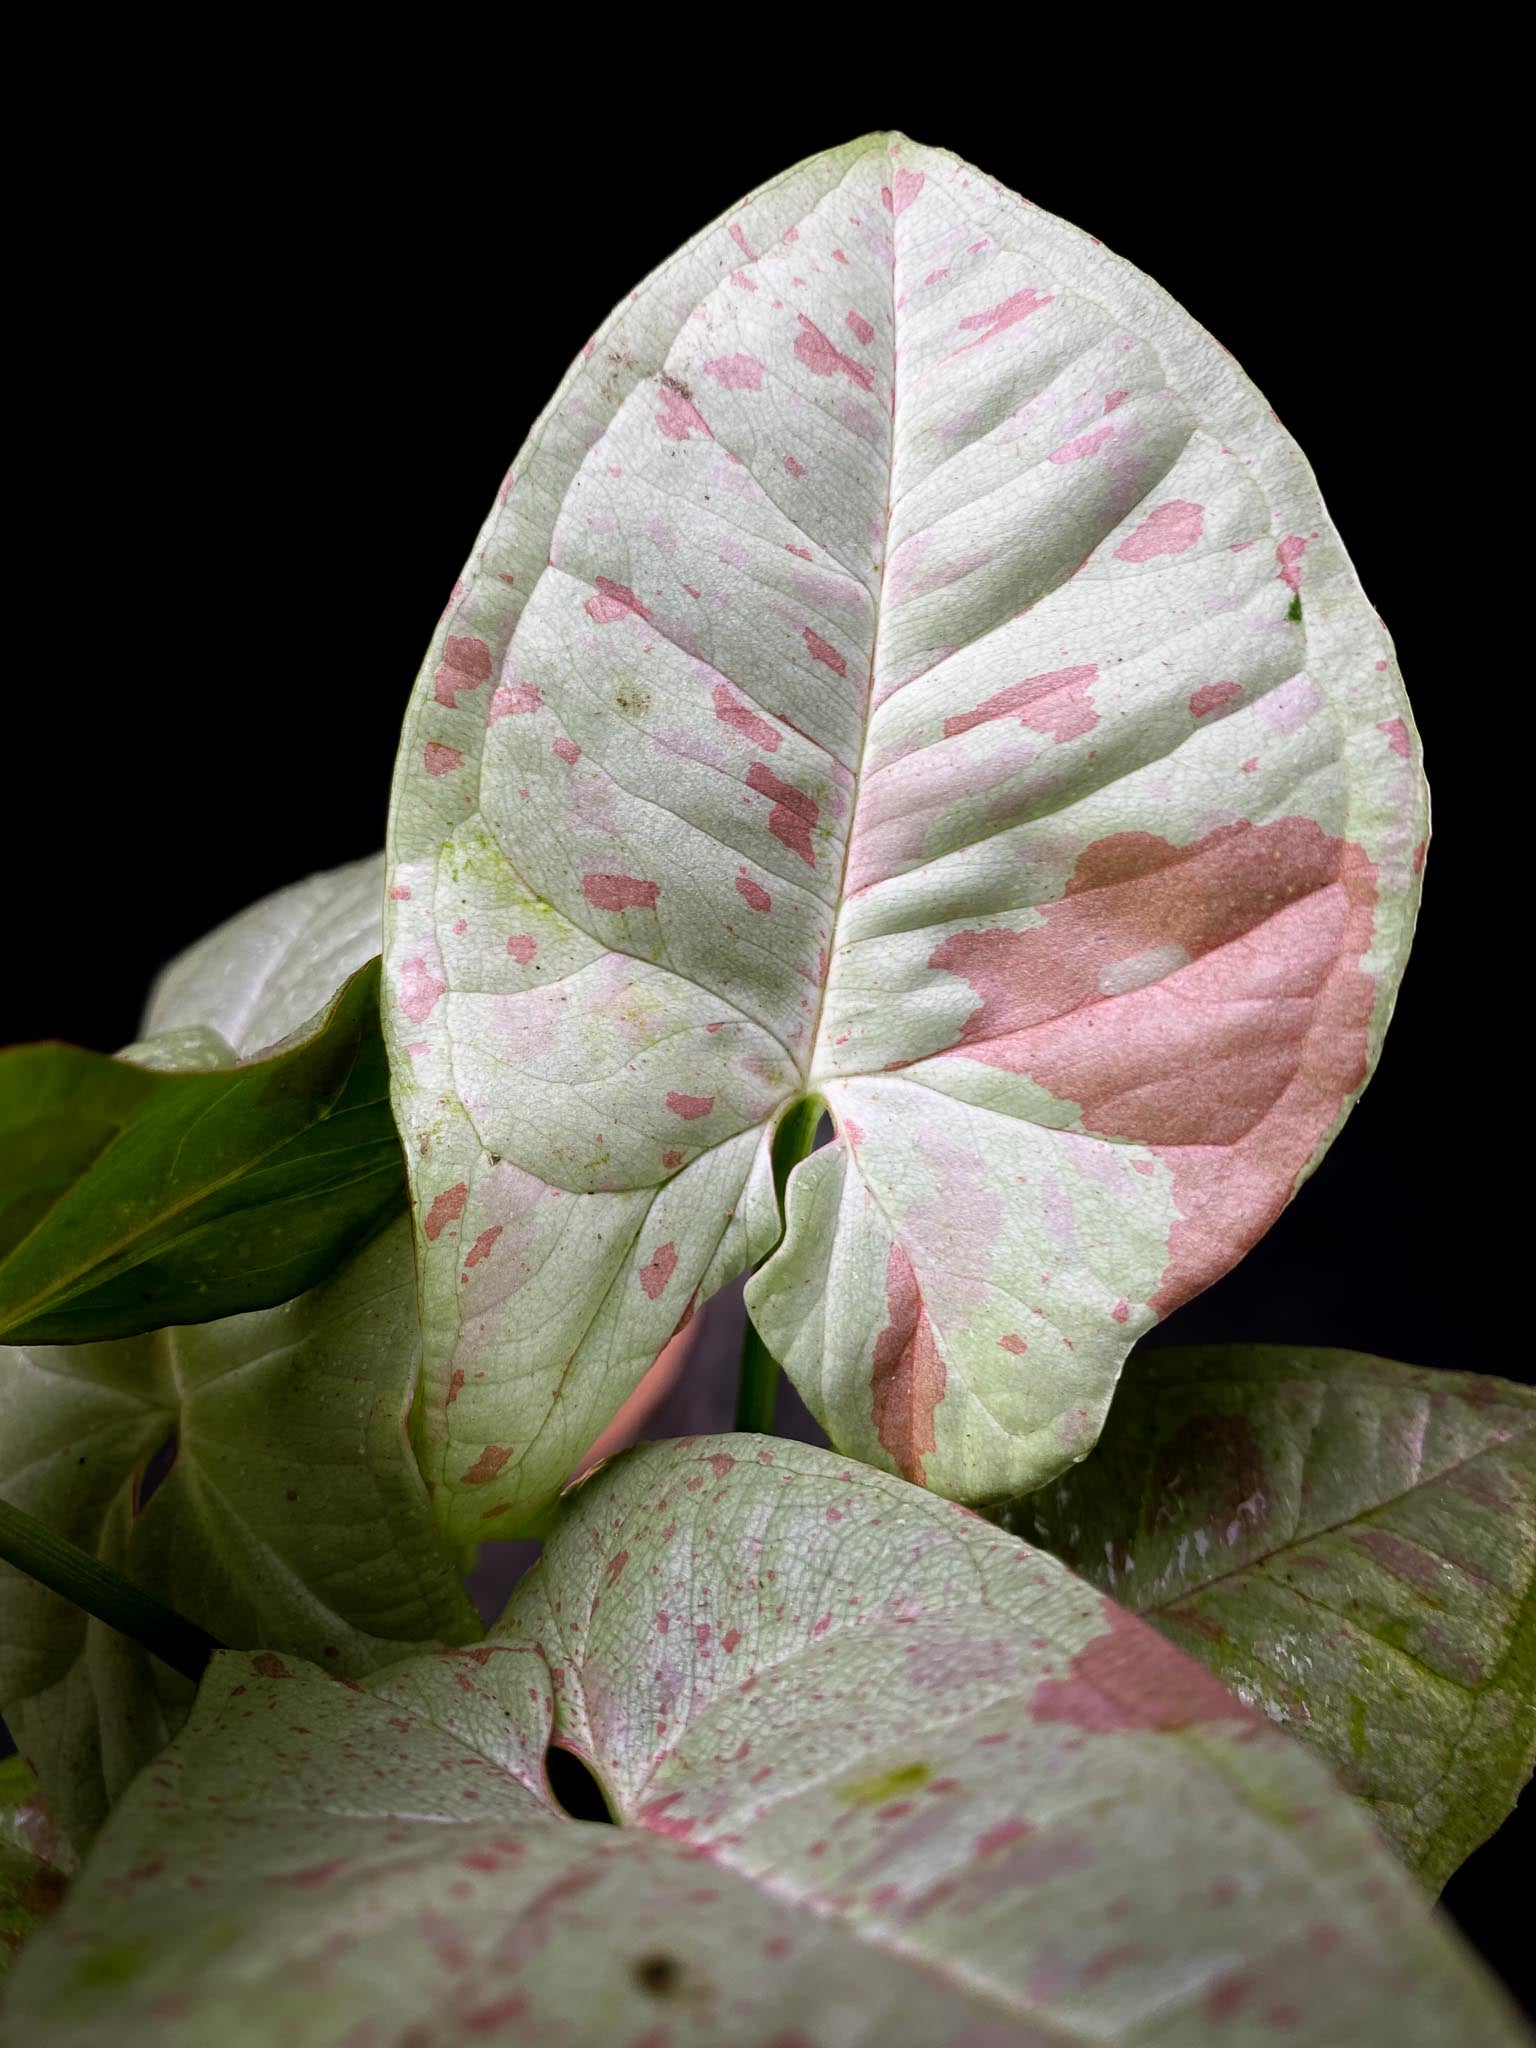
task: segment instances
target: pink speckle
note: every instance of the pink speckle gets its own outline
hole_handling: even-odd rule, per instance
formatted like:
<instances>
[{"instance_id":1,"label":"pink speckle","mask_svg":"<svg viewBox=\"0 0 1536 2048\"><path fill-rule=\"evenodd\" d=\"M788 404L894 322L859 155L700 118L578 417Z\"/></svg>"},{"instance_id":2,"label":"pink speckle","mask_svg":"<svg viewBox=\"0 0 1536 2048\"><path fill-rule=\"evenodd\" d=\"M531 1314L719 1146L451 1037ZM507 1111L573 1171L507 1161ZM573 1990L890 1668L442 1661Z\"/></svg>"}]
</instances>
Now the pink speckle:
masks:
<instances>
[{"instance_id":1,"label":"pink speckle","mask_svg":"<svg viewBox=\"0 0 1536 2048\"><path fill-rule=\"evenodd\" d=\"M1011 1819L996 1823L976 1839L975 1851L978 1856L987 1856L1029 1836L1033 1831L1032 1823L1022 1819Z\"/></svg>"},{"instance_id":2,"label":"pink speckle","mask_svg":"<svg viewBox=\"0 0 1536 2048\"><path fill-rule=\"evenodd\" d=\"M799 479L806 474L804 466L793 455L786 455L783 459L783 467L792 478Z\"/></svg>"},{"instance_id":3,"label":"pink speckle","mask_svg":"<svg viewBox=\"0 0 1536 2048\"><path fill-rule=\"evenodd\" d=\"M675 1170L683 1165L685 1155L681 1150L670 1148L662 1153L661 1162L664 1169L669 1170Z\"/></svg>"},{"instance_id":4,"label":"pink speckle","mask_svg":"<svg viewBox=\"0 0 1536 2048\"><path fill-rule=\"evenodd\" d=\"M530 965L537 953L537 943L532 936L524 934L514 934L507 939L506 952L521 966Z\"/></svg>"},{"instance_id":5,"label":"pink speckle","mask_svg":"<svg viewBox=\"0 0 1536 2048\"><path fill-rule=\"evenodd\" d=\"M424 1234L429 1241L436 1241L446 1226L461 1216L466 1204L469 1190L466 1183L460 1182L453 1187L438 1194L435 1198L423 1223Z\"/></svg>"},{"instance_id":6,"label":"pink speckle","mask_svg":"<svg viewBox=\"0 0 1536 2048\"><path fill-rule=\"evenodd\" d=\"M587 901L595 908L617 912L633 908L654 909L660 893L660 885L656 882L634 878L623 874L597 872L583 876L583 892Z\"/></svg>"},{"instance_id":7,"label":"pink speckle","mask_svg":"<svg viewBox=\"0 0 1536 2048\"><path fill-rule=\"evenodd\" d=\"M750 263L758 260L739 223L732 223L729 229L731 239Z\"/></svg>"},{"instance_id":8,"label":"pink speckle","mask_svg":"<svg viewBox=\"0 0 1536 2048\"><path fill-rule=\"evenodd\" d=\"M763 914L770 912L772 907L772 897L769 891L743 873L734 879L735 890L753 910Z\"/></svg>"},{"instance_id":9,"label":"pink speckle","mask_svg":"<svg viewBox=\"0 0 1536 2048\"><path fill-rule=\"evenodd\" d=\"M659 390L662 408L655 416L655 422L663 437L676 442L687 442L695 432L708 440L713 438L711 431L684 388L664 379Z\"/></svg>"},{"instance_id":10,"label":"pink speckle","mask_svg":"<svg viewBox=\"0 0 1536 2048\"><path fill-rule=\"evenodd\" d=\"M1276 547L1275 556L1280 566L1279 571L1280 579L1294 594L1299 592L1301 576L1300 564L1308 545L1307 538L1296 535L1290 535L1281 540Z\"/></svg>"},{"instance_id":11,"label":"pink speckle","mask_svg":"<svg viewBox=\"0 0 1536 2048\"><path fill-rule=\"evenodd\" d=\"M851 310L845 315L845 324L861 345L868 346L873 339L875 331L873 324L857 311Z\"/></svg>"},{"instance_id":12,"label":"pink speckle","mask_svg":"<svg viewBox=\"0 0 1536 2048\"><path fill-rule=\"evenodd\" d=\"M1117 1300L1111 1311L1111 1319L1118 1324L1125 1324L1129 1317L1129 1304L1124 1298Z\"/></svg>"},{"instance_id":13,"label":"pink speckle","mask_svg":"<svg viewBox=\"0 0 1536 2048\"><path fill-rule=\"evenodd\" d=\"M724 356L702 363L703 371L726 389L756 392L762 389L764 366L751 354L739 353L728 356Z\"/></svg>"},{"instance_id":14,"label":"pink speckle","mask_svg":"<svg viewBox=\"0 0 1536 2048\"><path fill-rule=\"evenodd\" d=\"M507 717L534 713L542 707L542 696L536 685L528 684L500 685L493 694L487 713L487 725L494 724Z\"/></svg>"},{"instance_id":15,"label":"pink speckle","mask_svg":"<svg viewBox=\"0 0 1536 2048\"><path fill-rule=\"evenodd\" d=\"M604 1579L605 1587L610 1590L617 1585L629 1560L629 1552L625 1549L621 1549L609 1560Z\"/></svg>"},{"instance_id":16,"label":"pink speckle","mask_svg":"<svg viewBox=\"0 0 1536 2048\"><path fill-rule=\"evenodd\" d=\"M1125 389L1117 389L1106 394L1103 409L1106 414L1115 410L1122 404L1128 394Z\"/></svg>"},{"instance_id":17,"label":"pink speckle","mask_svg":"<svg viewBox=\"0 0 1536 2048\"><path fill-rule=\"evenodd\" d=\"M473 1268L487 1258L495 1244L503 1233L503 1225L492 1225L478 1235L465 1261L465 1271Z\"/></svg>"},{"instance_id":18,"label":"pink speckle","mask_svg":"<svg viewBox=\"0 0 1536 2048\"><path fill-rule=\"evenodd\" d=\"M1188 708L1193 717L1200 718L1228 703L1242 697L1242 685L1232 679L1213 681L1195 690L1188 700Z\"/></svg>"},{"instance_id":19,"label":"pink speckle","mask_svg":"<svg viewBox=\"0 0 1536 2048\"><path fill-rule=\"evenodd\" d=\"M801 331L794 345L794 354L815 376L830 377L840 373L845 375L862 390L869 391L873 385L873 372L838 349L826 334L803 313L797 316Z\"/></svg>"},{"instance_id":20,"label":"pink speckle","mask_svg":"<svg viewBox=\"0 0 1536 2048\"><path fill-rule=\"evenodd\" d=\"M734 1652L741 1642L741 1631L733 1627L726 1632L722 1639L722 1648L727 1653Z\"/></svg>"},{"instance_id":21,"label":"pink speckle","mask_svg":"<svg viewBox=\"0 0 1536 2048\"><path fill-rule=\"evenodd\" d=\"M388 891L389 901L405 901L411 899L412 892L409 886L397 884L391 886Z\"/></svg>"},{"instance_id":22,"label":"pink speckle","mask_svg":"<svg viewBox=\"0 0 1536 2048\"><path fill-rule=\"evenodd\" d=\"M587 599L584 608L589 617L599 624L610 624L631 615L649 621L651 614L632 589L603 576L594 578L596 594Z\"/></svg>"},{"instance_id":23,"label":"pink speckle","mask_svg":"<svg viewBox=\"0 0 1536 2048\"><path fill-rule=\"evenodd\" d=\"M1406 759L1410 754L1410 741L1405 721L1400 717L1378 723L1378 729L1385 734L1393 751Z\"/></svg>"},{"instance_id":24,"label":"pink speckle","mask_svg":"<svg viewBox=\"0 0 1536 2048\"><path fill-rule=\"evenodd\" d=\"M1015 1355L1024 1355L1027 1350L1027 1345L1024 1339L1017 1333L1008 1333L999 1339L999 1348Z\"/></svg>"},{"instance_id":25,"label":"pink speckle","mask_svg":"<svg viewBox=\"0 0 1536 2048\"><path fill-rule=\"evenodd\" d=\"M1200 541L1204 531L1204 511L1202 506L1183 500L1172 500L1157 508L1114 551L1115 558L1128 563L1140 563L1162 556L1183 553Z\"/></svg>"},{"instance_id":26,"label":"pink speckle","mask_svg":"<svg viewBox=\"0 0 1536 2048\"><path fill-rule=\"evenodd\" d=\"M817 1620L811 1630L812 1638L818 1638L824 1636L831 1627L832 1617L830 1613L824 1613Z\"/></svg>"},{"instance_id":27,"label":"pink speckle","mask_svg":"<svg viewBox=\"0 0 1536 2048\"><path fill-rule=\"evenodd\" d=\"M457 770L463 766L463 753L458 749L433 741L426 744L423 751L423 759L426 772L430 777L441 777Z\"/></svg>"},{"instance_id":28,"label":"pink speckle","mask_svg":"<svg viewBox=\"0 0 1536 2048\"><path fill-rule=\"evenodd\" d=\"M713 704L716 718L754 744L771 753L778 751L782 743L782 735L778 729L740 700L726 684L720 683L713 690Z\"/></svg>"},{"instance_id":29,"label":"pink speckle","mask_svg":"<svg viewBox=\"0 0 1536 2048\"><path fill-rule=\"evenodd\" d=\"M716 1098L712 1095L707 1096L693 1095L672 1091L665 1096L666 1107L674 1114L687 1121L697 1120L709 1115L713 1111Z\"/></svg>"},{"instance_id":30,"label":"pink speckle","mask_svg":"<svg viewBox=\"0 0 1536 2048\"><path fill-rule=\"evenodd\" d=\"M466 1372L461 1368L455 1368L451 1375L444 1406L451 1407L456 1401L466 1382ZM401 1723L402 1728L409 1724Z\"/></svg>"},{"instance_id":31,"label":"pink speckle","mask_svg":"<svg viewBox=\"0 0 1536 2048\"><path fill-rule=\"evenodd\" d=\"M875 1338L870 1379L872 1416L877 1436L902 1476L922 1486L925 1457L936 1448L935 1410L946 1394L947 1368L938 1348L911 1260L899 1241L892 1241L887 1257L886 1286L889 1323Z\"/></svg>"},{"instance_id":32,"label":"pink speckle","mask_svg":"<svg viewBox=\"0 0 1536 2048\"><path fill-rule=\"evenodd\" d=\"M882 203L885 209L895 217L899 217L919 196L925 184L925 177L923 173L911 171L903 167L896 170L890 186L882 187Z\"/></svg>"},{"instance_id":33,"label":"pink speckle","mask_svg":"<svg viewBox=\"0 0 1536 2048\"><path fill-rule=\"evenodd\" d=\"M414 956L403 963L399 979L398 1007L413 1023L424 1023L438 1000L446 990L446 981L433 974L423 959Z\"/></svg>"},{"instance_id":34,"label":"pink speckle","mask_svg":"<svg viewBox=\"0 0 1536 2048\"><path fill-rule=\"evenodd\" d=\"M819 806L809 795L776 776L763 763L753 762L748 770L747 783L753 791L770 799L773 806L767 823L770 834L814 868L815 855L810 833L819 816Z\"/></svg>"},{"instance_id":35,"label":"pink speckle","mask_svg":"<svg viewBox=\"0 0 1536 2048\"><path fill-rule=\"evenodd\" d=\"M567 737L562 736L552 741L552 753L568 765L573 766L581 759L581 749L575 742Z\"/></svg>"},{"instance_id":36,"label":"pink speckle","mask_svg":"<svg viewBox=\"0 0 1536 2048\"><path fill-rule=\"evenodd\" d=\"M827 666L840 678L847 678L847 662L845 657L809 627L804 627L802 636L805 644L813 659Z\"/></svg>"},{"instance_id":37,"label":"pink speckle","mask_svg":"<svg viewBox=\"0 0 1536 2048\"><path fill-rule=\"evenodd\" d=\"M650 1300L656 1301L665 1289L677 1266L678 1258L675 1243L669 1241L654 1251L649 1262L640 1268L638 1276L643 1290Z\"/></svg>"},{"instance_id":38,"label":"pink speckle","mask_svg":"<svg viewBox=\"0 0 1536 2048\"><path fill-rule=\"evenodd\" d=\"M1091 1734L1125 1731L1173 1730L1232 1719L1252 1726L1250 1712L1216 1678L1106 1596L1101 1602L1101 1614L1108 1627L1072 1657L1068 1676L1040 1681L1031 1702L1031 1718L1038 1723L1065 1724Z\"/></svg>"}]
</instances>

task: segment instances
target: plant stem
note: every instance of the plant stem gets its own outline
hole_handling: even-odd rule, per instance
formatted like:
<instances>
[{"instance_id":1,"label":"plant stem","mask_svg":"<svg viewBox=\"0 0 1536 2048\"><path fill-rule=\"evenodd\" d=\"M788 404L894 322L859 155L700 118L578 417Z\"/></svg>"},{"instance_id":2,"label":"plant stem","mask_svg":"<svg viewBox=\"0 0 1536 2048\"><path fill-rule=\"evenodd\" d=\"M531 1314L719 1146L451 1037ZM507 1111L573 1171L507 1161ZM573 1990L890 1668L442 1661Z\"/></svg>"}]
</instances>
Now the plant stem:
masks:
<instances>
[{"instance_id":1,"label":"plant stem","mask_svg":"<svg viewBox=\"0 0 1536 2048\"><path fill-rule=\"evenodd\" d=\"M739 1431L772 1434L775 1400L779 1367L747 1314L743 1333L735 1424ZM811 1153L825 1105L819 1096L804 1096L786 1112L775 1135L772 1152L773 1178L780 1217L784 1215L785 1187L792 1168ZM767 1257L771 1257L783 1239L783 1229Z\"/></svg>"},{"instance_id":2,"label":"plant stem","mask_svg":"<svg viewBox=\"0 0 1536 2048\"><path fill-rule=\"evenodd\" d=\"M212 1653L224 1646L200 1627L135 1586L130 1580L11 1504L0 1499L0 1557L125 1636L195 1683L200 1679Z\"/></svg>"}]
</instances>

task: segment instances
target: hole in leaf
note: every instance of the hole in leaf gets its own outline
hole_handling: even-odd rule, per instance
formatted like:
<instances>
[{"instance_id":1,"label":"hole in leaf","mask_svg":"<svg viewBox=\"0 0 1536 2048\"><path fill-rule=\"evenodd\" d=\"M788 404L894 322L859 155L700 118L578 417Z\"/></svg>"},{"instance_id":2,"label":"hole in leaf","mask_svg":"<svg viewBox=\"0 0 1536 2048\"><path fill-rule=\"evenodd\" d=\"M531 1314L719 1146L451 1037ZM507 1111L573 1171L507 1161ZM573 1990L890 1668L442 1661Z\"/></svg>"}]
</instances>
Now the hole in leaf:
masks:
<instances>
[{"instance_id":1,"label":"hole in leaf","mask_svg":"<svg viewBox=\"0 0 1536 2048\"><path fill-rule=\"evenodd\" d=\"M835 1128L831 1115L827 1113L822 1115L818 1123L812 1150L820 1150L831 1142L835 1135Z\"/></svg>"},{"instance_id":2,"label":"hole in leaf","mask_svg":"<svg viewBox=\"0 0 1536 2048\"><path fill-rule=\"evenodd\" d=\"M582 1761L567 1750L552 1745L545 1754L546 1778L555 1801L565 1813L574 1819L612 1824L613 1819L600 1786L594 1775Z\"/></svg>"},{"instance_id":3,"label":"hole in leaf","mask_svg":"<svg viewBox=\"0 0 1536 2048\"><path fill-rule=\"evenodd\" d=\"M178 1448L178 1433L174 1429L151 1455L140 1472L134 1502L134 1515L141 1512L166 1479L175 1464Z\"/></svg>"},{"instance_id":4,"label":"hole in leaf","mask_svg":"<svg viewBox=\"0 0 1536 2048\"><path fill-rule=\"evenodd\" d=\"M638 1985L653 1996L666 1997L677 1990L682 1974L682 1966L677 1958L663 1952L657 1952L636 1958L631 1965L632 1973Z\"/></svg>"}]
</instances>

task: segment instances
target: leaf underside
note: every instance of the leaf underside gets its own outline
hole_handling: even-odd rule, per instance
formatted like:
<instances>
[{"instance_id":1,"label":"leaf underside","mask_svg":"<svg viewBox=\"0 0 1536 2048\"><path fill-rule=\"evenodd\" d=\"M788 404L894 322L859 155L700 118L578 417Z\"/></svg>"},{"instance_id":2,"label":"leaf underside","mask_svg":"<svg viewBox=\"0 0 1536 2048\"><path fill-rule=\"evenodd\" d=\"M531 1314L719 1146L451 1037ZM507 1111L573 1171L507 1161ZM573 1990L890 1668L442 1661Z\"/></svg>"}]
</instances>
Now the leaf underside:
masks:
<instances>
[{"instance_id":1,"label":"leaf underside","mask_svg":"<svg viewBox=\"0 0 1536 2048\"><path fill-rule=\"evenodd\" d=\"M645 1449L589 1482L489 1642L412 1660L350 1689L276 1653L216 1659L186 1733L132 1788L62 1912L20 1961L10 2012L53 2042L195 2043L504 2040L720 2042L1062 2048L1062 2044L1370 2043L1514 2042L1517 2024L1319 1767L1168 1644L1043 1555L904 1483L805 1448L740 1435ZM553 1805L543 1768L551 1737L589 1762L620 1826L569 1821Z\"/></svg>"},{"instance_id":2,"label":"leaf underside","mask_svg":"<svg viewBox=\"0 0 1536 2048\"><path fill-rule=\"evenodd\" d=\"M1315 1750L1365 1803L1402 1857L1433 1890L1509 1813L1536 1760L1536 1393L1500 1379L1417 1369L1357 1353L1271 1346L1145 1352L1128 1367L1099 1445L1090 1459L1007 1514L1007 1524L1154 1624L1248 1701Z\"/></svg>"},{"instance_id":3,"label":"leaf underside","mask_svg":"<svg viewBox=\"0 0 1536 2048\"><path fill-rule=\"evenodd\" d=\"M53 1911L63 1896L67 1868L73 1865L67 1849L58 1840L52 1819L39 1797L33 1773L19 1755L0 1760L0 1976L8 1970L21 1946Z\"/></svg>"},{"instance_id":4,"label":"leaf underside","mask_svg":"<svg viewBox=\"0 0 1536 2048\"><path fill-rule=\"evenodd\" d=\"M447 1526L473 1538L528 1524L691 1306L769 1250L780 1232L768 1157L775 1122L805 1095L825 1098L837 1136L790 1177L786 1240L748 1289L755 1324L841 1449L964 1500L1000 1499L1043 1482L1091 1447L1127 1348L1159 1315L1222 1272L1270 1222L1328 1141L1372 1065L1409 940L1426 817L1416 746L1391 654L1294 445L1226 354L1136 270L944 153L878 136L812 160L755 194L656 273L591 341L515 463L436 636L406 720L389 836L385 1018L419 1231L426 1355L417 1444Z\"/></svg>"},{"instance_id":5,"label":"leaf underside","mask_svg":"<svg viewBox=\"0 0 1536 2048\"><path fill-rule=\"evenodd\" d=\"M387 1065L378 1020L377 964L355 973L306 1035L250 1064L209 1067L210 1034L177 1029L152 1066L53 1043L0 1053L0 1136L9 1175L0 1220L0 1332L9 1342L75 1343L117 1338L270 1306L321 1280L401 1206L404 1177L388 1097Z\"/></svg>"}]
</instances>

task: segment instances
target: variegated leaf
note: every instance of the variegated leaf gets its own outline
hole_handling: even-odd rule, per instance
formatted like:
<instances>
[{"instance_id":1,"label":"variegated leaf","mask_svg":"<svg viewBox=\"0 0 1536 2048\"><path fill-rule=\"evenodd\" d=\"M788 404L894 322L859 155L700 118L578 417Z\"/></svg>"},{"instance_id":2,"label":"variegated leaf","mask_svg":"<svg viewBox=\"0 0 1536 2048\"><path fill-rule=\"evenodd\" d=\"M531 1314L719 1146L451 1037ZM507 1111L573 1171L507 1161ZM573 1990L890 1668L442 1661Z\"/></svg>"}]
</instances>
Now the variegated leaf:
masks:
<instances>
[{"instance_id":1,"label":"variegated leaf","mask_svg":"<svg viewBox=\"0 0 1536 2048\"><path fill-rule=\"evenodd\" d=\"M1416 746L1387 636L1364 599L1299 452L1226 353L1134 268L946 154L878 135L813 160L751 197L634 292L583 353L511 470L434 642L406 721L390 831L386 962L396 1101L414 1177L427 1351L419 1450L453 1530L505 1534L528 1522L691 1305L776 1243L769 1134L794 1101L824 1097L838 1134L789 1181L787 1239L748 1291L754 1321L837 1445L961 1499L995 1499L1040 1483L1091 1447L1129 1344L1158 1316L1221 1273L1270 1222L1327 1143L1372 1065L1409 940L1426 819Z\"/></svg>"},{"instance_id":2,"label":"variegated leaf","mask_svg":"<svg viewBox=\"0 0 1536 2048\"><path fill-rule=\"evenodd\" d=\"M1007 1523L1154 1623L1249 1701L1321 1754L1426 1883L1435 1889L1509 1813L1536 1760L1536 1393L1498 1378L1421 1370L1353 1352L1246 1346L1148 1352L1131 1362L1100 1444L1090 1459L1008 1513Z\"/></svg>"},{"instance_id":3,"label":"variegated leaf","mask_svg":"<svg viewBox=\"0 0 1536 2048\"><path fill-rule=\"evenodd\" d=\"M411 1662L348 1690L285 1655L217 1658L185 1735L134 1785L62 1911L17 1966L11 2019L60 2048L102 2040L163 2048L478 2040L825 2048L1213 2047L1251 2040L1393 2048L1516 2041L1517 2023L1319 1766L1162 1639L1044 1556L900 1481L813 1450L739 1436L649 1448L589 1482L491 1641ZM543 1774L550 1737L589 1761L619 1827L563 1819Z\"/></svg>"}]
</instances>

